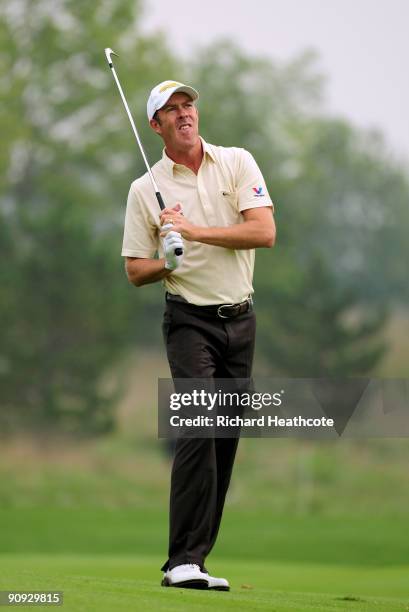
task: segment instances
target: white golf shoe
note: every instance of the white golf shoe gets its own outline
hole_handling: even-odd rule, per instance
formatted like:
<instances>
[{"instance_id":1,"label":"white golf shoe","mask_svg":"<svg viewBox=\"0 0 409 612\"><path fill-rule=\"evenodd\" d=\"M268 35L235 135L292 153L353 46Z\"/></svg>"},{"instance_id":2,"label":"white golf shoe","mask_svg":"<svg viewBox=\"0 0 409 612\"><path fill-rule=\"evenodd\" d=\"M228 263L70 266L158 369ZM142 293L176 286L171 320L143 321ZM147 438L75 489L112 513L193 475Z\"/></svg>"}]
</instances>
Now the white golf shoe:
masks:
<instances>
[{"instance_id":1,"label":"white golf shoe","mask_svg":"<svg viewBox=\"0 0 409 612\"><path fill-rule=\"evenodd\" d=\"M230 586L228 581L224 578L220 578L211 576L207 573L205 575L207 576L208 582L208 589L211 590L228 591L230 590Z\"/></svg>"},{"instance_id":2,"label":"white golf shoe","mask_svg":"<svg viewBox=\"0 0 409 612\"><path fill-rule=\"evenodd\" d=\"M164 574L161 584L162 586L183 588L208 589L209 585L209 576L201 571L199 565L195 564L184 564L175 567Z\"/></svg>"}]
</instances>

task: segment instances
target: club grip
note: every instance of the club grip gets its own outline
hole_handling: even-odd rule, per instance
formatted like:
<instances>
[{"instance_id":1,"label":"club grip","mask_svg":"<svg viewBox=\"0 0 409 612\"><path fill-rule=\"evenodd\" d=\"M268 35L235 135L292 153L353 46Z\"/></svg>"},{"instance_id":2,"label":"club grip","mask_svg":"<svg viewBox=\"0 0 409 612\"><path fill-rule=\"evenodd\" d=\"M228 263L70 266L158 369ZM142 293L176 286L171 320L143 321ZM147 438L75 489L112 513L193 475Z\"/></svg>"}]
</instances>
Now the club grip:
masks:
<instances>
[{"instance_id":1,"label":"club grip","mask_svg":"<svg viewBox=\"0 0 409 612\"><path fill-rule=\"evenodd\" d=\"M163 199L160 192L158 190L155 194L161 210L164 210L165 206ZM178 247L174 251L176 256L179 256L183 254L183 249Z\"/></svg>"},{"instance_id":2,"label":"club grip","mask_svg":"<svg viewBox=\"0 0 409 612\"><path fill-rule=\"evenodd\" d=\"M163 210L165 209L165 205L162 197L160 192L159 191L155 192L155 193L160 209Z\"/></svg>"}]
</instances>

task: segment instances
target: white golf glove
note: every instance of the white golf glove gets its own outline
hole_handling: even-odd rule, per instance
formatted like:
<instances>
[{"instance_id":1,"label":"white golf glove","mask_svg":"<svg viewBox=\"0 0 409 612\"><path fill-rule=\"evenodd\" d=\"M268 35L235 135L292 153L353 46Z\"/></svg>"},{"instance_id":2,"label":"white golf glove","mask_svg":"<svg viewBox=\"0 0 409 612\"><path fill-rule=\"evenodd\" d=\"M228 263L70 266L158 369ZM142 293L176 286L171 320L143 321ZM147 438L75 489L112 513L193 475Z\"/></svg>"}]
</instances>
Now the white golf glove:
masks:
<instances>
[{"instance_id":1,"label":"white golf glove","mask_svg":"<svg viewBox=\"0 0 409 612\"><path fill-rule=\"evenodd\" d=\"M163 240L163 245L166 262L165 263L165 268L172 271L179 268L183 260L184 254L184 250L183 240L181 234L177 232L171 230L172 224L167 224L161 228L164 230L170 230L166 235ZM179 248L182 250L182 255L175 255L175 250Z\"/></svg>"}]
</instances>

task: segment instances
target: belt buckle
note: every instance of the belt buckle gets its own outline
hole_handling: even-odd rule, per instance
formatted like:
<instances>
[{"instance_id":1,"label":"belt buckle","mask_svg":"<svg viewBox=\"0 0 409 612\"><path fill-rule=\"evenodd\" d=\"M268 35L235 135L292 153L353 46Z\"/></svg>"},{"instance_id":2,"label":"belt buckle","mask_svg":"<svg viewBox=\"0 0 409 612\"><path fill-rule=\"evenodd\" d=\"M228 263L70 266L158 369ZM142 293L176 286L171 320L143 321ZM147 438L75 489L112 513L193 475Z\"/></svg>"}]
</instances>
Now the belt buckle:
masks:
<instances>
[{"instance_id":1,"label":"belt buckle","mask_svg":"<svg viewBox=\"0 0 409 612\"><path fill-rule=\"evenodd\" d=\"M236 305L234 304L222 304L222 305L218 307L217 312L218 317L225 319L228 319L232 317L224 315L223 315L221 311L222 309L228 307L232 307Z\"/></svg>"}]
</instances>

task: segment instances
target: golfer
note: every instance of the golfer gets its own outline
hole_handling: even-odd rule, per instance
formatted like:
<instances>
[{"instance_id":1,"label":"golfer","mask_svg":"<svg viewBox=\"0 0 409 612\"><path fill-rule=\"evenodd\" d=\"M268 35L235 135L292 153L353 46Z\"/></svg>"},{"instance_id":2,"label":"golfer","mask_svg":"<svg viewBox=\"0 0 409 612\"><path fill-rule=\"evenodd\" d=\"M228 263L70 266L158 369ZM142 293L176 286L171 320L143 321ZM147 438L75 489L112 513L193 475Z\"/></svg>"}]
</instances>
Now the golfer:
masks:
<instances>
[{"instance_id":1,"label":"golfer","mask_svg":"<svg viewBox=\"0 0 409 612\"><path fill-rule=\"evenodd\" d=\"M164 81L151 91L147 104L147 113L151 128L164 140L163 157L151 168L168 208L160 213L148 174L134 181L130 188L127 204L122 254L126 259L126 271L129 281L137 287L162 280L167 291L163 327L168 359L173 378L251 378L255 336L255 318L252 299L253 290L252 281L256 248L273 246L276 237L272 202L260 171L251 154L244 149L216 146L208 143L198 134L199 113L195 103L199 95L196 90L179 82ZM163 567L163 586L229 590L228 580L209 575L204 563L216 540L234 462L238 438L177 439L172 470L170 498L170 526L168 558ZM213 120L218 121L216 100Z\"/></svg>"}]
</instances>

